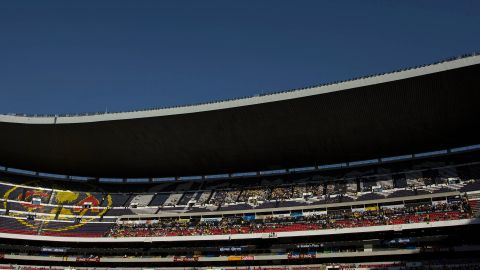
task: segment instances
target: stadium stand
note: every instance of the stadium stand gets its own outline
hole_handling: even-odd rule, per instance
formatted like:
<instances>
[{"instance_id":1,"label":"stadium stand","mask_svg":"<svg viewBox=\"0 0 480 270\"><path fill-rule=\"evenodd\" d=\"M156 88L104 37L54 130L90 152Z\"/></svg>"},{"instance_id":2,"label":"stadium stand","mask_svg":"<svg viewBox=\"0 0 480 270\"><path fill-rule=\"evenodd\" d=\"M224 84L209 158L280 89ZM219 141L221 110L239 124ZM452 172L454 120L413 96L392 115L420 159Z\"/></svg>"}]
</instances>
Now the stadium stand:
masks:
<instances>
[{"instance_id":1,"label":"stadium stand","mask_svg":"<svg viewBox=\"0 0 480 270\"><path fill-rule=\"evenodd\" d=\"M21 165L19 170L4 167L0 168L0 269L50 270L55 269L110 269L114 267L138 269L212 269L245 270L408 269L478 269L480 245L480 149L477 136L472 127L472 117L477 110L475 94L478 83L478 55L444 63L348 82L308 90L261 97L273 100L256 104L247 103L257 98L240 100L248 105L204 112L123 119L127 113L86 116L89 120L83 123L81 117L53 117L56 134L74 134L78 140L68 141L69 149L83 150L78 146L94 144L101 149L105 143L109 151L88 156L72 153L68 160L58 159L45 150L42 160L32 161L37 145L22 146L27 155L10 150L11 144L1 146L2 163ZM20 116L0 116L0 124L7 132L0 132L1 141L13 141L10 134L21 133L26 139L31 133L50 140L40 129L50 128L50 124L32 124L28 121L51 120L32 117L22 118L22 128L36 130L25 135L13 121ZM161 145L158 135L169 137L171 132L159 133L157 127L168 126L171 131L183 117L193 117L185 133L180 127L174 139L168 141L176 151L168 150L169 145ZM413 116L391 108L398 99L403 100L402 107L418 109ZM111 134L113 128L119 136L96 144L100 134ZM455 99L455 106L424 105L432 99L448 104ZM343 90L319 94L314 91L336 88ZM231 139L208 140L223 133ZM72 170L91 177L65 175ZM139 154L129 155L132 160L119 159L125 152ZM263 116L256 119L241 120L247 115ZM274 116L278 116L289 124L278 124ZM218 128L216 121L233 129ZM22 167L31 167L32 173L26 174ZM83 139L87 134L92 136L88 144ZM58 175L39 172L43 168ZM210 136L201 140L202 130ZM370 158L355 162L355 157ZM435 132L442 135L429 140ZM143 145L150 138L156 138L151 143ZM131 137L131 129L139 133ZM130 167L117 164L136 164ZM158 111L144 111L152 115ZM360 99L367 94L371 99Z\"/></svg>"}]
</instances>

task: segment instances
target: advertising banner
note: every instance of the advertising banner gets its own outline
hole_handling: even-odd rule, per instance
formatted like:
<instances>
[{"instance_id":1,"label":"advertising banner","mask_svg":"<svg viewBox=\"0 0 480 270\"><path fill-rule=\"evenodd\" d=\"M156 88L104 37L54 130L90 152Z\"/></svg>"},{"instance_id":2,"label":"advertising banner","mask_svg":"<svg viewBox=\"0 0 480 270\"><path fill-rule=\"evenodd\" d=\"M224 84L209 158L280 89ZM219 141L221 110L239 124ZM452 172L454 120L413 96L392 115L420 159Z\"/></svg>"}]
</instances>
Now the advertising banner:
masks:
<instances>
[{"instance_id":1,"label":"advertising banner","mask_svg":"<svg viewBox=\"0 0 480 270\"><path fill-rule=\"evenodd\" d=\"M228 256L228 261L247 261L254 260L254 256Z\"/></svg>"},{"instance_id":2,"label":"advertising banner","mask_svg":"<svg viewBox=\"0 0 480 270\"><path fill-rule=\"evenodd\" d=\"M238 252L242 251L242 247L219 247L219 251L222 252Z\"/></svg>"},{"instance_id":3,"label":"advertising banner","mask_svg":"<svg viewBox=\"0 0 480 270\"><path fill-rule=\"evenodd\" d=\"M301 254L295 254L289 253L288 255L288 259L312 259L316 258L316 254L315 253Z\"/></svg>"},{"instance_id":4,"label":"advertising banner","mask_svg":"<svg viewBox=\"0 0 480 270\"><path fill-rule=\"evenodd\" d=\"M200 258L196 256L192 257L175 256L173 258L174 263L175 262L197 262L199 259Z\"/></svg>"},{"instance_id":5,"label":"advertising banner","mask_svg":"<svg viewBox=\"0 0 480 270\"><path fill-rule=\"evenodd\" d=\"M100 257L96 256L98 257L78 257L76 258L76 262L100 262Z\"/></svg>"},{"instance_id":6,"label":"advertising banner","mask_svg":"<svg viewBox=\"0 0 480 270\"><path fill-rule=\"evenodd\" d=\"M316 216L327 215L327 211L309 211L305 212L304 210L303 215L306 216Z\"/></svg>"}]
</instances>

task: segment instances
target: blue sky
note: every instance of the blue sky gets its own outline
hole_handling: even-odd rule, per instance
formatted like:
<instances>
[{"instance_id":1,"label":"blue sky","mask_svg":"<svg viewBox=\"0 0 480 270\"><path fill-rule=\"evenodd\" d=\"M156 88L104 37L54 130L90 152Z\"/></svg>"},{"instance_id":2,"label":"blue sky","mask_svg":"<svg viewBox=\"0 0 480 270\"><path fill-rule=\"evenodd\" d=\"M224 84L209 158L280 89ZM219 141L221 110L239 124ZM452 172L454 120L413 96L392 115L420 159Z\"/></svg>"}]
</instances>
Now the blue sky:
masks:
<instances>
[{"instance_id":1,"label":"blue sky","mask_svg":"<svg viewBox=\"0 0 480 270\"><path fill-rule=\"evenodd\" d=\"M252 95L313 85L423 64L462 54L480 51L480 1L247 1L119 1L33 1L0 1L0 113L59 114L104 111L119 111L187 104Z\"/></svg>"}]
</instances>

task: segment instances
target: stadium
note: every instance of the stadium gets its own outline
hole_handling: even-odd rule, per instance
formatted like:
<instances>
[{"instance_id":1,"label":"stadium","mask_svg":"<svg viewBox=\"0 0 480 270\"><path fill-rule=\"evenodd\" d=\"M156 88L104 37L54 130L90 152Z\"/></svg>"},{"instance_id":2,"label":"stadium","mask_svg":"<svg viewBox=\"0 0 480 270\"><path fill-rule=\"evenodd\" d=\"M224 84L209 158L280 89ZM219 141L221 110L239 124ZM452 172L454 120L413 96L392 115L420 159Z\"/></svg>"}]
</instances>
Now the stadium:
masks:
<instances>
[{"instance_id":1,"label":"stadium","mask_svg":"<svg viewBox=\"0 0 480 270\"><path fill-rule=\"evenodd\" d=\"M480 55L471 54L412 68L307 88L210 103L139 111L77 115L0 115L0 269L269 269L315 270L320 269L476 269L479 265L480 237L478 233L480 204L480 130L476 129L480 112Z\"/></svg>"}]
</instances>

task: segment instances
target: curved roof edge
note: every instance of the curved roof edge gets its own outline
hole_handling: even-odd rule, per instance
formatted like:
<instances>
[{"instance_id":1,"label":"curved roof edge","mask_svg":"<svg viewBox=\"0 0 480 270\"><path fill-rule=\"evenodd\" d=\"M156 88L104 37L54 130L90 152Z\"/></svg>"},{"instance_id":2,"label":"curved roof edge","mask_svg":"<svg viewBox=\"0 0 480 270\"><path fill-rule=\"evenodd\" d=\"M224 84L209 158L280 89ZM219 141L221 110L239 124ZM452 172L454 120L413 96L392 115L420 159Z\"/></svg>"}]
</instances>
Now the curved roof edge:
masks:
<instances>
[{"instance_id":1,"label":"curved roof edge","mask_svg":"<svg viewBox=\"0 0 480 270\"><path fill-rule=\"evenodd\" d=\"M473 65L480 64L480 54L470 54L472 55L462 56L435 63L397 71L364 77L307 88L286 91L230 100L209 102L201 104L180 106L156 109L152 109L124 112L101 113L85 115L39 116L8 114L0 115L0 122L24 124L68 124L97 122L145 118L184 114L194 113L240 107L260 104L293 99L317 95L345 90L410 78Z\"/></svg>"}]
</instances>

